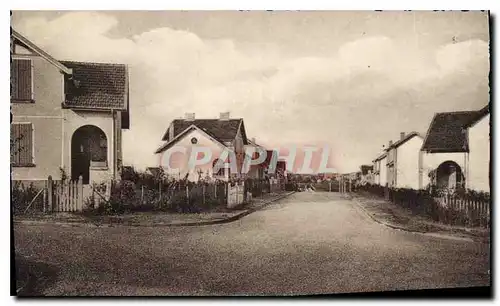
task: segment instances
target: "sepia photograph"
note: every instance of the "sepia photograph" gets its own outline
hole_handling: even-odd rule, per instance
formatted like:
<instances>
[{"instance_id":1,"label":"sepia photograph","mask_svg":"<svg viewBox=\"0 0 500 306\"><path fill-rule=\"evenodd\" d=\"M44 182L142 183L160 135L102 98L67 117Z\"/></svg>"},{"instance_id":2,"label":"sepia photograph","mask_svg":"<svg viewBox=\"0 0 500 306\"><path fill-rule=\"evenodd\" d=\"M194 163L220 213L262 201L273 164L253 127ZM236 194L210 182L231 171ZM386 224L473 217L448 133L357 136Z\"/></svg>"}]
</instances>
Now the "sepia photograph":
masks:
<instances>
[{"instance_id":1,"label":"sepia photograph","mask_svg":"<svg viewBox=\"0 0 500 306\"><path fill-rule=\"evenodd\" d=\"M12 295L20 297L95 296L269 297L451 295L491 297L491 113L492 103L490 36L493 21L489 11L237 11L157 10L89 11L13 10L10 15L10 164Z\"/></svg>"}]
</instances>

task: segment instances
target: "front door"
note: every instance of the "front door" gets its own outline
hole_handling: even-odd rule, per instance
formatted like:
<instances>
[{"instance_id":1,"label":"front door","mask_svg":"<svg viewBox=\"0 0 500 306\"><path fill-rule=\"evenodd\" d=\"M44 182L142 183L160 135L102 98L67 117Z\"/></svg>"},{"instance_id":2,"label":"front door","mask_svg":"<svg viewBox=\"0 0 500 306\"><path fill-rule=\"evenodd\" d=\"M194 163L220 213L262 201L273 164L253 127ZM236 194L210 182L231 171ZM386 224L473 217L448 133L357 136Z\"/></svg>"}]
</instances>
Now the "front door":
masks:
<instances>
[{"instance_id":1,"label":"front door","mask_svg":"<svg viewBox=\"0 0 500 306\"><path fill-rule=\"evenodd\" d=\"M75 137L72 142L72 171L71 176L72 180L78 180L79 176L81 175L83 179L83 184L88 184L90 176L90 158L91 160L90 150L89 139L85 137Z\"/></svg>"}]
</instances>

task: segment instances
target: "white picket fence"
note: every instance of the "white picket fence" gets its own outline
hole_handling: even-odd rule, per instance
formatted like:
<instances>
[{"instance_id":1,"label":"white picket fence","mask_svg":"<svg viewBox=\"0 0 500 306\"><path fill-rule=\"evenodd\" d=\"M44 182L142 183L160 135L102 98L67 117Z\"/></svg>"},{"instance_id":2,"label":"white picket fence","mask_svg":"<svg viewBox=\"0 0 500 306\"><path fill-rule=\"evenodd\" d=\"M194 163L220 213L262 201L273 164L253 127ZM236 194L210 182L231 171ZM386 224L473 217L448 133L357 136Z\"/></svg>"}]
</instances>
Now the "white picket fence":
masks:
<instances>
[{"instance_id":1,"label":"white picket fence","mask_svg":"<svg viewBox=\"0 0 500 306\"><path fill-rule=\"evenodd\" d=\"M241 183L237 183L233 186L230 185L232 184L228 184L227 205L228 208L232 208L242 204L245 201L244 196L244 184L242 181Z\"/></svg>"}]
</instances>

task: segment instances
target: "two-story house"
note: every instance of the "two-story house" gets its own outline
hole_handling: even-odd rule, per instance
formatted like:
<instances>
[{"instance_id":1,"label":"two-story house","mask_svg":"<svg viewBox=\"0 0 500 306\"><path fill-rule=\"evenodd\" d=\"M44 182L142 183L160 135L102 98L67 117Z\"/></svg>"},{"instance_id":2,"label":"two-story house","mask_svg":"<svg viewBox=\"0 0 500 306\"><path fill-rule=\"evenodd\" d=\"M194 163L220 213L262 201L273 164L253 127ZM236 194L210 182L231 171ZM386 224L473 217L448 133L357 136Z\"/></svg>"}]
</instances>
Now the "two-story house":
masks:
<instances>
[{"instance_id":1,"label":"two-story house","mask_svg":"<svg viewBox=\"0 0 500 306\"><path fill-rule=\"evenodd\" d=\"M176 119L171 122L162 139L164 143L155 151L158 161L164 169L166 174L175 178L197 181L204 178L213 178L227 181L232 178L241 178L242 169L245 153L245 148L248 144L243 119L239 118L230 118L230 113L221 113L219 119L196 119L194 113L187 113L184 119ZM193 158L201 162L189 163L194 149L199 154ZM209 152L208 161L202 162L205 157L205 152ZM216 165L220 163L222 167Z\"/></svg>"},{"instance_id":2,"label":"two-story house","mask_svg":"<svg viewBox=\"0 0 500 306\"><path fill-rule=\"evenodd\" d=\"M420 148L423 142L423 137L416 132L412 132L408 134L402 132L398 141L394 142L390 141L387 149L387 185L391 188L406 188L419 189L419 176L420 154Z\"/></svg>"},{"instance_id":3,"label":"two-story house","mask_svg":"<svg viewBox=\"0 0 500 306\"><path fill-rule=\"evenodd\" d=\"M119 173L122 162L122 129L128 129L130 124L129 115L128 74L126 66L121 64L88 63L57 60L16 31L11 29L11 153L12 179L26 181L44 181L50 176L57 181L64 176L75 180L82 176L84 184L119 178Z\"/></svg>"},{"instance_id":4,"label":"two-story house","mask_svg":"<svg viewBox=\"0 0 500 306\"><path fill-rule=\"evenodd\" d=\"M387 182L387 153L384 148L383 153L382 153L377 156L373 161L373 176L374 184L376 184L382 186L386 186Z\"/></svg>"}]
</instances>

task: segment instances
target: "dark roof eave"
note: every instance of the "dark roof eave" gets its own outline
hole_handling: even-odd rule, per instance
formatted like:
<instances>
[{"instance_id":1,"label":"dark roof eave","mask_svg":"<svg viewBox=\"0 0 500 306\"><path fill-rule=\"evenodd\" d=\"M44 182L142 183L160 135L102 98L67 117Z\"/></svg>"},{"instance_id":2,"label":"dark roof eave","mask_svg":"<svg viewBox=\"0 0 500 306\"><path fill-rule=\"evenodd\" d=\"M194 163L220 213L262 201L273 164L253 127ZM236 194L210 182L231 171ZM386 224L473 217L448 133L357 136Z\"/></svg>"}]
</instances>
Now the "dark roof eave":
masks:
<instances>
[{"instance_id":1,"label":"dark roof eave","mask_svg":"<svg viewBox=\"0 0 500 306\"><path fill-rule=\"evenodd\" d=\"M436 149L432 149L422 148L421 151L427 153L469 153L469 149L468 148L464 149L456 150L458 149L442 149L438 148Z\"/></svg>"},{"instance_id":2,"label":"dark roof eave","mask_svg":"<svg viewBox=\"0 0 500 306\"><path fill-rule=\"evenodd\" d=\"M127 111L127 109L126 107L122 108L104 107L83 107L71 105L65 104L67 103L62 103L62 108L65 109L85 110L90 111L109 111L113 110L120 111Z\"/></svg>"}]
</instances>

